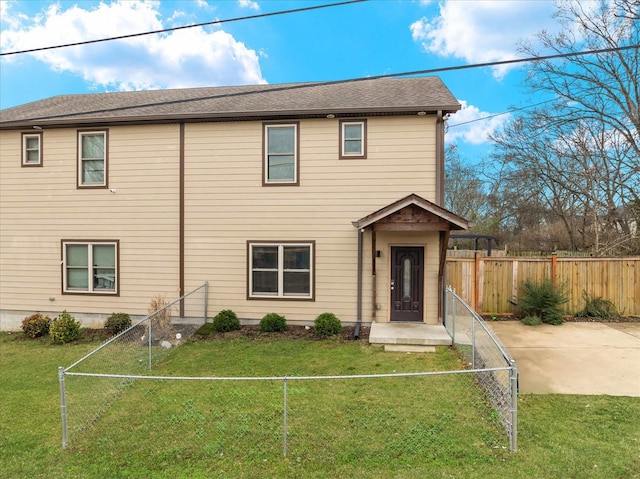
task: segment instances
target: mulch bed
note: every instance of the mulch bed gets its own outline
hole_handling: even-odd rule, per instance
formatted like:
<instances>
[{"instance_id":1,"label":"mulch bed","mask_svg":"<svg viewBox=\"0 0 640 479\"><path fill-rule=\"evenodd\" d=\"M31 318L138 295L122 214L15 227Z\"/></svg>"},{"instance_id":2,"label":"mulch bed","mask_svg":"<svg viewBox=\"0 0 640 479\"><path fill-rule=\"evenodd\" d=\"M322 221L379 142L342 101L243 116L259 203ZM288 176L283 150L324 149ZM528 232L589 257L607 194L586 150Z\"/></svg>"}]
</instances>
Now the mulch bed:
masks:
<instances>
[{"instance_id":1,"label":"mulch bed","mask_svg":"<svg viewBox=\"0 0 640 479\"><path fill-rule=\"evenodd\" d=\"M296 339L319 340L325 339L315 334L312 327L306 326L289 326L287 331L281 332L263 332L258 325L243 325L240 330L233 331L208 335L201 335L197 334L193 336L195 339L204 341L221 339L228 340L239 338L253 340L261 340ZM355 327L351 326L344 326L340 334L335 337L344 340L354 340L354 333ZM359 340L368 340L369 336L369 327L360 327Z\"/></svg>"},{"instance_id":2,"label":"mulch bed","mask_svg":"<svg viewBox=\"0 0 640 479\"><path fill-rule=\"evenodd\" d=\"M640 317L636 316L623 316L610 320L606 320L601 318L587 317L581 317L571 316L569 317L563 317L565 322L581 322L604 323L621 323L640 322ZM499 321L520 321L522 317L514 315L482 315L483 319L488 322Z\"/></svg>"}]
</instances>

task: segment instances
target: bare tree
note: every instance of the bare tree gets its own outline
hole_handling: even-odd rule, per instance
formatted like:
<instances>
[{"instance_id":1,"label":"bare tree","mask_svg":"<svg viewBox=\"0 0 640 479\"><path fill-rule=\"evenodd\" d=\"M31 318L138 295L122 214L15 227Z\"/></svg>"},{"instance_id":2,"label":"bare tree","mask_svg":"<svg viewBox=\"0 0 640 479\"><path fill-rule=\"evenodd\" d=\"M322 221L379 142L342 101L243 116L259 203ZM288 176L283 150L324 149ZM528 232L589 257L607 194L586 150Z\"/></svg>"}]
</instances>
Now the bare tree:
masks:
<instances>
[{"instance_id":1,"label":"bare tree","mask_svg":"<svg viewBox=\"0 0 640 479\"><path fill-rule=\"evenodd\" d=\"M557 36L543 31L537 36L546 54L550 51L569 55L563 60L541 60L533 63L527 81L533 89L551 94L555 100L550 105L522 114L493 137L496 145L495 159L503 172L508 170L510 181L502 181L500 190L503 197L508 194L520 202L508 209L512 217L528 218L526 227L535 229L539 242L543 240L541 231L557 232L556 224L562 225L571 248L588 248L594 251L640 252L640 242L637 232L640 179L640 50L640 24L637 20L638 2L619 0L614 4L571 0L558 2L557 18L563 27ZM583 49L612 49L608 53L583 56L570 56ZM521 49L528 56L539 56L530 44ZM537 219L529 218L537 211Z\"/></svg>"}]
</instances>

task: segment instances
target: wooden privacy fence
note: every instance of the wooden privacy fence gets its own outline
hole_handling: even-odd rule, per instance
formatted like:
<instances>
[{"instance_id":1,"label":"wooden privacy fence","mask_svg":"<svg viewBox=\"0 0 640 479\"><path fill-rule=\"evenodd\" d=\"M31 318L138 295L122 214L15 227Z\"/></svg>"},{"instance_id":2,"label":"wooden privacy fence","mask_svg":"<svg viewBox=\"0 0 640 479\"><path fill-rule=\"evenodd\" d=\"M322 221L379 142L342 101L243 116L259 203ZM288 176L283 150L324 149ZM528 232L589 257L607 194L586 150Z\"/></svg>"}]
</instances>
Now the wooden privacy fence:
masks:
<instances>
[{"instance_id":1,"label":"wooden privacy fence","mask_svg":"<svg viewBox=\"0 0 640 479\"><path fill-rule=\"evenodd\" d=\"M584 292L593 298L600 297L613 302L623 316L640 316L640 256L615 258L559 257L554 254L550 257L484 257L478 252L474 258L448 257L446 267L446 283L454 288L458 294L480 314L509 314L513 312L522 283L528 279L538 282L550 277L567 294L569 301L563 305L565 314L574 314L585 307Z\"/></svg>"}]
</instances>

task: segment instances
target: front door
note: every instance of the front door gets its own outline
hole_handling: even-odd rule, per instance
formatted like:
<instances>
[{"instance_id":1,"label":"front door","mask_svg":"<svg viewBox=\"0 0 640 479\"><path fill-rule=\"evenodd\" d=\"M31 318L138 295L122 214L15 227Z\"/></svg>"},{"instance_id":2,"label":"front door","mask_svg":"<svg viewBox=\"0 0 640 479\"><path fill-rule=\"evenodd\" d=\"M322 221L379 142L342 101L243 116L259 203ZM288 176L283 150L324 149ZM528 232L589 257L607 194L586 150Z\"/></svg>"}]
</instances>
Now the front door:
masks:
<instances>
[{"instance_id":1,"label":"front door","mask_svg":"<svg viewBox=\"0 0 640 479\"><path fill-rule=\"evenodd\" d=\"M392 302L390 321L423 321L424 261L424 247L391 247L391 296Z\"/></svg>"}]
</instances>

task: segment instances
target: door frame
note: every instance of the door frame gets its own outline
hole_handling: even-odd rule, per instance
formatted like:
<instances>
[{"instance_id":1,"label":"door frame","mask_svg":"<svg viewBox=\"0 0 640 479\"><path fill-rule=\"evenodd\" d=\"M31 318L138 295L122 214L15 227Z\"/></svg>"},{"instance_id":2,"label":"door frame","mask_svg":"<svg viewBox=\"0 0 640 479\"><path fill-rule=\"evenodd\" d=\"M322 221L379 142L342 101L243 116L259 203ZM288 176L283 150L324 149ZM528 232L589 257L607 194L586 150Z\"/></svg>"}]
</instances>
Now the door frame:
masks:
<instances>
[{"instance_id":1,"label":"door frame","mask_svg":"<svg viewBox=\"0 0 640 479\"><path fill-rule=\"evenodd\" d=\"M396 323L400 322L425 323L425 314L426 308L425 301L426 293L425 295L426 273L425 267L426 261L426 245L422 244L389 244L389 275L387 285L388 290L389 306L388 321ZM407 317L404 318L396 316L394 320L395 306L394 292L396 287L402 287L398 284L392 285L394 278L394 252L396 255L398 251L403 249L410 250L420 250L419 269L419 278L417 290L419 297L419 315L414 320Z\"/></svg>"}]
</instances>

